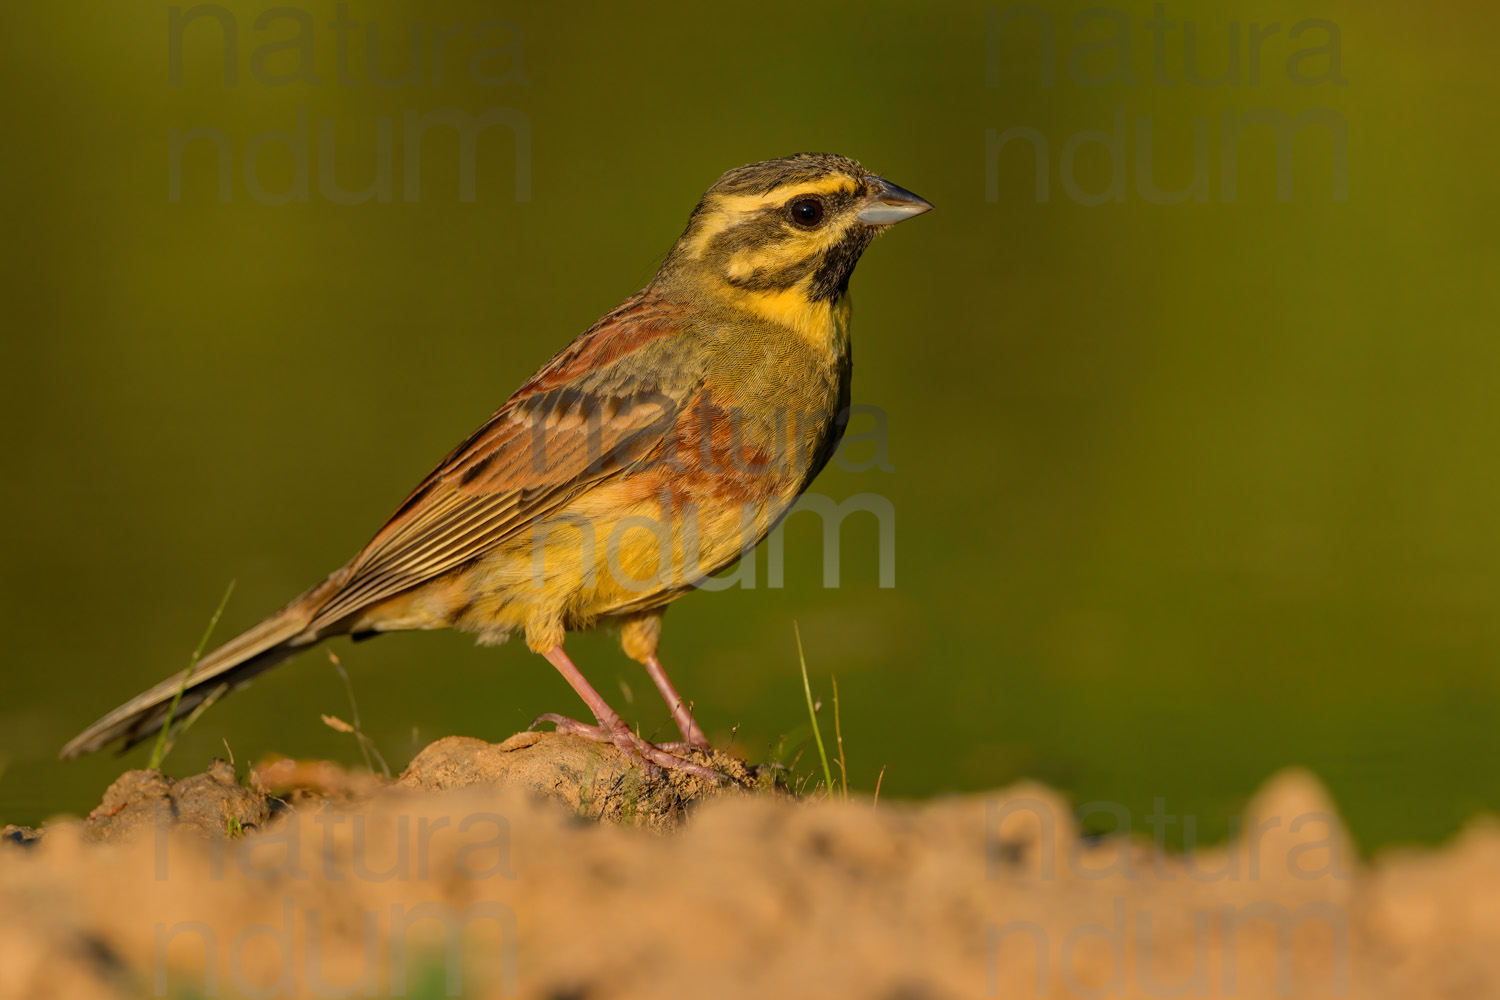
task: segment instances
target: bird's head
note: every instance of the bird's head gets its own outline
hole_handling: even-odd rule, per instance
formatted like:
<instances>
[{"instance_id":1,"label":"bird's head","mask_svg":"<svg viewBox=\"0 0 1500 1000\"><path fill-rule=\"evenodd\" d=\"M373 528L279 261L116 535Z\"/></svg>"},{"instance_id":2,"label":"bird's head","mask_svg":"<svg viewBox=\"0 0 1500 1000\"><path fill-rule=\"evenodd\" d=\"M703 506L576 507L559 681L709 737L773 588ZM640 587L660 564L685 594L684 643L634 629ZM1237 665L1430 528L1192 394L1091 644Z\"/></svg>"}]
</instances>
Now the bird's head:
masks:
<instances>
[{"instance_id":1,"label":"bird's head","mask_svg":"<svg viewBox=\"0 0 1500 1000\"><path fill-rule=\"evenodd\" d=\"M869 172L855 160L833 154L805 153L743 166L726 172L705 194L689 219L688 227L666 259L655 281L695 287L798 328L814 324L844 296L851 275L864 250L888 226L932 209L924 199Z\"/></svg>"}]
</instances>

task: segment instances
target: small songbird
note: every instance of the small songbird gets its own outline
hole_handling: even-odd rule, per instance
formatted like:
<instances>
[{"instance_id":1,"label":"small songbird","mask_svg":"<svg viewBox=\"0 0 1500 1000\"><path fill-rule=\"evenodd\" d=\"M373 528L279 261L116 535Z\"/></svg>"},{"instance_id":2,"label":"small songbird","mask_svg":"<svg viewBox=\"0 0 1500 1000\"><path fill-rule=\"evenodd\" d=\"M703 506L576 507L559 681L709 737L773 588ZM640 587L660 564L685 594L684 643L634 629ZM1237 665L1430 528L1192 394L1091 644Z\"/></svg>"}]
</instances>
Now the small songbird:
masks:
<instances>
[{"instance_id":1,"label":"small songbird","mask_svg":"<svg viewBox=\"0 0 1500 1000\"><path fill-rule=\"evenodd\" d=\"M863 252L884 228L932 209L929 203L839 155L807 153L745 165L724 174L704 195L653 280L552 358L424 480L356 557L271 617L103 717L61 750L65 759L120 741L127 748L174 720L238 687L292 655L331 636L449 627L476 633L481 644L501 643L515 629L566 678L594 715L594 726L549 713L538 720L619 748L630 760L715 777L715 772L681 756L708 743L656 657L665 606L754 549L830 459L847 422L851 377L849 279ZM671 710L685 742L655 746L638 737L591 686L563 650L565 633L605 622L619 624L624 653L643 664Z\"/></svg>"}]
</instances>

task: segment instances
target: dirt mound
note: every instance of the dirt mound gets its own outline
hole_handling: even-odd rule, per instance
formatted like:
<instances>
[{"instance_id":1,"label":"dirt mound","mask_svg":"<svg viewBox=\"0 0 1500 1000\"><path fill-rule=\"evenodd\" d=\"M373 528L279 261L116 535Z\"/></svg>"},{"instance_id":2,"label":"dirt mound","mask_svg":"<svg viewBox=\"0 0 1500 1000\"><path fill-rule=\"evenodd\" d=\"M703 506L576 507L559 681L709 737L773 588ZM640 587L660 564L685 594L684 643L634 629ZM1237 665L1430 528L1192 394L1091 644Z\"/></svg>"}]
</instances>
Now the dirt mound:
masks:
<instances>
[{"instance_id":1,"label":"dirt mound","mask_svg":"<svg viewBox=\"0 0 1500 1000\"><path fill-rule=\"evenodd\" d=\"M98 841L124 840L139 829L161 823L187 828L206 836L242 835L261 829L272 817L272 804L268 796L240 785L233 767L221 760L215 760L207 771L175 782L156 770L127 771L107 789L100 805L88 815L85 828L88 838Z\"/></svg>"},{"instance_id":2,"label":"dirt mound","mask_svg":"<svg viewBox=\"0 0 1500 1000\"><path fill-rule=\"evenodd\" d=\"M9 827L0 843L0 997L268 996L795 997L1169 996L1438 998L1500 996L1500 827L1478 823L1446 850L1392 853L1369 867L1356 861L1333 807L1314 778L1296 771L1277 776L1250 804L1237 842L1183 856L1144 838L1082 838L1063 799L1038 785L921 804L795 800L771 776L719 755L704 759L733 773L722 785L632 771L611 749L556 735L525 734L499 745L452 738L429 747L399 780L388 784L327 766L281 762L259 770L246 789L226 764L175 783L151 771L125 774L87 822L51 824L42 835Z\"/></svg>"},{"instance_id":3,"label":"dirt mound","mask_svg":"<svg viewBox=\"0 0 1500 1000\"><path fill-rule=\"evenodd\" d=\"M626 761L618 752L578 737L552 733L522 732L497 745L467 737L449 737L427 746L411 763L395 785L403 789L441 791L480 787L504 787L526 789L561 803L582 818L667 831L678 827L695 804L731 791L776 789L775 774L769 767L755 768L723 752L696 750L691 753L693 761L714 768L725 776L721 785L685 772L654 769L648 774Z\"/></svg>"}]
</instances>

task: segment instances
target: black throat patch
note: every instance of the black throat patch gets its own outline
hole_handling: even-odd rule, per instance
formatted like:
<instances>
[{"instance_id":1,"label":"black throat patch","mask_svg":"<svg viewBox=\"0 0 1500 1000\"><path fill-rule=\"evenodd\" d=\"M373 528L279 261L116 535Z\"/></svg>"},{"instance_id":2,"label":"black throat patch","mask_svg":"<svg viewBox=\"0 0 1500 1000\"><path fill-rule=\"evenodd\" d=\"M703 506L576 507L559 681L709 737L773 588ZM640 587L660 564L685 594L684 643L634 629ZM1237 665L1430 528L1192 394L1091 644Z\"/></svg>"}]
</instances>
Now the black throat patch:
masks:
<instances>
[{"instance_id":1,"label":"black throat patch","mask_svg":"<svg viewBox=\"0 0 1500 1000\"><path fill-rule=\"evenodd\" d=\"M813 273L811 296L814 301L832 301L847 291L849 280L859 260L876 235L876 230L872 227L854 223L838 243L826 250L820 257L815 259L816 267Z\"/></svg>"}]
</instances>

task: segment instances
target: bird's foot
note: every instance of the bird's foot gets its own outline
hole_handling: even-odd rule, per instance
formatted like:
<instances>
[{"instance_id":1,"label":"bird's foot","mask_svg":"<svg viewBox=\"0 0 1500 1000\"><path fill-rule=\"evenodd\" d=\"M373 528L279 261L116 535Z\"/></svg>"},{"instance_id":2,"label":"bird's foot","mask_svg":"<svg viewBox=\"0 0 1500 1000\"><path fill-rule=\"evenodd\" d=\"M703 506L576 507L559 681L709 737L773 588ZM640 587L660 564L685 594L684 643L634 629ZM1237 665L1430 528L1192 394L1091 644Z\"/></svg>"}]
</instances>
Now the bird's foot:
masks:
<instances>
[{"instance_id":1,"label":"bird's foot","mask_svg":"<svg viewBox=\"0 0 1500 1000\"><path fill-rule=\"evenodd\" d=\"M702 748L692 744L679 742L675 743L653 744L641 739L617 716L612 726L592 725L555 713L547 713L535 718L531 728L542 722L553 723L557 732L574 734L596 742L613 744L629 759L649 769L653 766L690 773L717 782L723 775L709 768L675 755Z\"/></svg>"}]
</instances>

